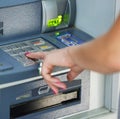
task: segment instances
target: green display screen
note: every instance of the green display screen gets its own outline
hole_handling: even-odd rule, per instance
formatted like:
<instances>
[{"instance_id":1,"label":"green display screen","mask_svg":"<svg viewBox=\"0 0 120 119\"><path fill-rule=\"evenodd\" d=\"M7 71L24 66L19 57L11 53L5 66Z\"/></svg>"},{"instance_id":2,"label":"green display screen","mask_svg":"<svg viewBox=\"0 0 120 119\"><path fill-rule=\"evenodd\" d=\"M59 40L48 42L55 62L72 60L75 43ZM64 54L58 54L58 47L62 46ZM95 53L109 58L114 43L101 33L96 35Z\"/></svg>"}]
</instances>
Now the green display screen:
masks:
<instances>
[{"instance_id":1,"label":"green display screen","mask_svg":"<svg viewBox=\"0 0 120 119\"><path fill-rule=\"evenodd\" d=\"M62 22L62 15L60 15L56 18L48 20L47 26L50 27L54 27L59 26Z\"/></svg>"}]
</instances>

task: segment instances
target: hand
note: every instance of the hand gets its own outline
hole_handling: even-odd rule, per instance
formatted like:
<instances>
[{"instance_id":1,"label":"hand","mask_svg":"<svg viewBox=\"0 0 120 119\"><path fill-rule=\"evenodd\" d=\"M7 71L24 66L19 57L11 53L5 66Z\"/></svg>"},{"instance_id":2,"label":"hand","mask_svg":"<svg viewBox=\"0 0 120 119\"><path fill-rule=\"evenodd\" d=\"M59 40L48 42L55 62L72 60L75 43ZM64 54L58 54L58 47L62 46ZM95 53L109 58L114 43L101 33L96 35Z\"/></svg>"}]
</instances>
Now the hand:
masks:
<instances>
[{"instance_id":1,"label":"hand","mask_svg":"<svg viewBox=\"0 0 120 119\"><path fill-rule=\"evenodd\" d=\"M74 79L83 69L79 68L74 62L74 58L73 58L69 55L68 48L64 48L64 49L49 51L51 52L41 52L31 53L27 53L27 55L26 56L33 59L33 58L36 59L43 59L42 74L43 77L48 84L54 92L56 94L58 93L58 89L60 88L62 89L66 89L66 85L62 82L56 77L52 77L51 74L53 70L53 69L55 66L66 67L71 69L69 73L68 71L67 78L70 81Z\"/></svg>"}]
</instances>

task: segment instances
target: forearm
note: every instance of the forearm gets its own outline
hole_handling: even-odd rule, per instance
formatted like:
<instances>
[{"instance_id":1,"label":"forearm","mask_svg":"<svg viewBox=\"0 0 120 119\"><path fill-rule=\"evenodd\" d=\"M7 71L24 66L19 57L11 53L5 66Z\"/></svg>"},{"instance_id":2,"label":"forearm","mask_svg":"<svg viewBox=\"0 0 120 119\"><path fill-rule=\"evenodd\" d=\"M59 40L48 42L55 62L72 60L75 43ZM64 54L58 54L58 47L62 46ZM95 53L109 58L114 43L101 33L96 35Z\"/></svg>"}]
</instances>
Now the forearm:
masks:
<instances>
[{"instance_id":1,"label":"forearm","mask_svg":"<svg viewBox=\"0 0 120 119\"><path fill-rule=\"evenodd\" d=\"M72 59L75 63L75 65L80 65L78 66L84 69L88 69L104 73L112 72L110 71L114 69L112 67L111 69L109 63L108 59L109 61L109 56L108 52L109 52L106 47L107 47L107 43L105 43L105 40L103 40L105 36L103 36L103 37L92 41L92 42L87 43L76 47L72 47L68 49L68 51ZM103 41L100 40L102 39Z\"/></svg>"},{"instance_id":2,"label":"forearm","mask_svg":"<svg viewBox=\"0 0 120 119\"><path fill-rule=\"evenodd\" d=\"M92 42L89 42L82 45L76 47L72 47L68 48L68 51L73 61L75 61L76 65L80 65L79 66L84 69L89 69L100 72L104 73L108 73L120 71L120 16L109 32L105 34L105 35L93 40Z\"/></svg>"}]
</instances>

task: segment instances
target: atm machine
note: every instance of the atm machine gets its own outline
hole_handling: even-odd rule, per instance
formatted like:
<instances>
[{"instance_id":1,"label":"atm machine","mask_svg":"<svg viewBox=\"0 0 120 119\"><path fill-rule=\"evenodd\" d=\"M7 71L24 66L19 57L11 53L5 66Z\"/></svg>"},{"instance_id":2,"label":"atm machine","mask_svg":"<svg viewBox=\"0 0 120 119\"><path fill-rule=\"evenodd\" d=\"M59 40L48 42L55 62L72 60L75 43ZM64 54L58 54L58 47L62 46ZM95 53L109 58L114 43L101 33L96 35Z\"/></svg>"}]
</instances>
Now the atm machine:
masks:
<instances>
[{"instance_id":1,"label":"atm machine","mask_svg":"<svg viewBox=\"0 0 120 119\"><path fill-rule=\"evenodd\" d=\"M41 60L37 61L31 60L33 59L28 59L25 55L26 52L47 51L71 46L75 45L79 45L88 41L92 39L90 35L81 30L74 27L75 18L76 12L76 0L24 0L20 1L12 0L1 0L0 5L0 118L3 119L56 119L63 116L82 111L89 109L89 94L90 84L89 77L89 73L87 70L80 75L72 82L68 82L66 78L66 74L70 69L60 67L56 67L51 75L55 76L61 79L67 86L67 90L60 90L58 95L54 95L54 94L49 87L45 82L43 78L39 73L38 68Z\"/></svg>"}]
</instances>

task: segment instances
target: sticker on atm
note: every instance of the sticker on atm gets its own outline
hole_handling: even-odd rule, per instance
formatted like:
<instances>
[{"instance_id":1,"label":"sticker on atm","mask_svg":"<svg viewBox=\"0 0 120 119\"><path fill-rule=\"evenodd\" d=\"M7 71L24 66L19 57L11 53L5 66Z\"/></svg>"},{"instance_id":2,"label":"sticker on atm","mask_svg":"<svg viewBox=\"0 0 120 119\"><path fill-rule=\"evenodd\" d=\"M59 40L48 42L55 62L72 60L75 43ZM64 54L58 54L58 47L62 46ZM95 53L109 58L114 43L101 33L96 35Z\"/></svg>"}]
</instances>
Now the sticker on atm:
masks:
<instances>
[{"instance_id":1,"label":"sticker on atm","mask_svg":"<svg viewBox=\"0 0 120 119\"><path fill-rule=\"evenodd\" d=\"M51 45L45 45L38 47L42 50L47 50L53 48Z\"/></svg>"},{"instance_id":2,"label":"sticker on atm","mask_svg":"<svg viewBox=\"0 0 120 119\"><path fill-rule=\"evenodd\" d=\"M82 40L70 33L66 33L59 35L56 37L57 39L58 40L64 44L68 46L73 46L83 43L85 41Z\"/></svg>"},{"instance_id":3,"label":"sticker on atm","mask_svg":"<svg viewBox=\"0 0 120 119\"><path fill-rule=\"evenodd\" d=\"M32 41L32 43L34 46L41 45L45 44L45 41L41 40L35 40L37 41Z\"/></svg>"}]
</instances>

